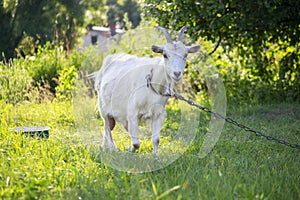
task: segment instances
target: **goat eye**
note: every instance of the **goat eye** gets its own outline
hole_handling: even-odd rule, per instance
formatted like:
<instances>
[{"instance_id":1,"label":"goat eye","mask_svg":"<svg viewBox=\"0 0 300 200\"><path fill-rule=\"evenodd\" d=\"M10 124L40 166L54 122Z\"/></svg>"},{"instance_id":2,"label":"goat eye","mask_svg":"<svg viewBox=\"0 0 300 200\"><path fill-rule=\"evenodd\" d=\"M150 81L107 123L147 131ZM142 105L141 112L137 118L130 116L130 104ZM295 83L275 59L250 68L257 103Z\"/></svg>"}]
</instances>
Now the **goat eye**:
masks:
<instances>
[{"instance_id":1,"label":"goat eye","mask_svg":"<svg viewBox=\"0 0 300 200\"><path fill-rule=\"evenodd\" d=\"M168 59L167 53L166 55L164 52L163 57L167 59Z\"/></svg>"}]
</instances>

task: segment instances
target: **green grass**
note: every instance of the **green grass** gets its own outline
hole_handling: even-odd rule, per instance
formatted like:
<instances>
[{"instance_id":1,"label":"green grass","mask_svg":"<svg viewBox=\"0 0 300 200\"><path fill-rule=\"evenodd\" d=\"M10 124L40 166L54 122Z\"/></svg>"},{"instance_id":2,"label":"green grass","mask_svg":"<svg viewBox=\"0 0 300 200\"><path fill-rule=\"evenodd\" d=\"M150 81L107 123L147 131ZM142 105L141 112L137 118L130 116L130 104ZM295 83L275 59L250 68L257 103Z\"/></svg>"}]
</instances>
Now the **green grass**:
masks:
<instances>
[{"instance_id":1,"label":"green grass","mask_svg":"<svg viewBox=\"0 0 300 200\"><path fill-rule=\"evenodd\" d=\"M39 104L25 102L14 106L0 101L0 199L298 199L300 195L299 149L293 149L255 136L229 124L225 124L221 137L212 151L203 159L198 158L198 152L203 138L207 130L209 117L201 112L199 126L195 139L185 152L178 151L181 155L177 160L165 167L152 172L142 173L131 173L118 171L104 163L103 157L104 153L100 148L102 123L97 114L97 108L94 100L86 99L73 103L76 107L69 102L59 102L55 101ZM242 123L268 134L295 143L300 143L300 105L295 103L281 103L272 105L229 106L227 115ZM179 114L175 106L169 106L167 112L167 120L163 128L161 149L167 148L168 144L176 140L172 135L178 128ZM50 138L46 140L32 139L10 131L10 127L35 125L50 126ZM113 135L120 150L115 153L124 154L126 145L131 143L128 137L119 126ZM150 141L144 136L140 152L136 153L136 157L151 158L152 147ZM171 146L169 150L176 153L176 145Z\"/></svg>"}]
</instances>

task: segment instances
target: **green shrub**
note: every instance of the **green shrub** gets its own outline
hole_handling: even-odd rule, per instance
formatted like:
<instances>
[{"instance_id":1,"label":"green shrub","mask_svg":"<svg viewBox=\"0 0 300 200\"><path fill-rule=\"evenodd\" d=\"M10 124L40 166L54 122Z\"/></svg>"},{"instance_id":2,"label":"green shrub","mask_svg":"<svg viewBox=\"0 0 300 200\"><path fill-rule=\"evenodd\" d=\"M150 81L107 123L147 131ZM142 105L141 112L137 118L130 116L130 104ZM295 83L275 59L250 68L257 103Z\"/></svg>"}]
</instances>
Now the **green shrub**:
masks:
<instances>
[{"instance_id":1,"label":"green shrub","mask_svg":"<svg viewBox=\"0 0 300 200\"><path fill-rule=\"evenodd\" d=\"M61 100L70 99L74 91L75 83L77 76L77 71L82 67L83 60L90 59L87 53L75 52L68 56L61 46L56 46L48 43L43 47L39 46L37 53L29 57L14 59L6 63L1 63L0 74L0 98L7 102L15 104L24 100L39 101L52 100L56 95L60 101ZM96 68L100 68L99 64Z\"/></svg>"},{"instance_id":2,"label":"green shrub","mask_svg":"<svg viewBox=\"0 0 300 200\"><path fill-rule=\"evenodd\" d=\"M86 73L90 74L97 71L101 68L103 60L105 56L103 52L101 52L97 49L92 46L93 47L87 48L84 50L85 51L80 53L74 52L72 53L73 57L73 60L80 58L81 60L80 64L78 61L78 66L80 70L80 71L84 71ZM77 56L74 56L75 55Z\"/></svg>"},{"instance_id":3,"label":"green shrub","mask_svg":"<svg viewBox=\"0 0 300 200\"><path fill-rule=\"evenodd\" d=\"M25 64L28 71L31 77L33 78L35 86L41 85L42 86L48 83L50 86L50 91L55 94L55 88L58 84L59 72L64 67L69 65L68 61L66 58L66 52L64 51L62 46L54 46L50 43L48 43L43 47L39 46L38 51L31 59L26 59Z\"/></svg>"},{"instance_id":4,"label":"green shrub","mask_svg":"<svg viewBox=\"0 0 300 200\"><path fill-rule=\"evenodd\" d=\"M196 93L203 90L207 90L204 75L211 72L207 71L210 66L214 66L219 71L215 72L221 76L225 87L228 100L235 102L266 102L295 101L299 100L300 96L299 88L300 86L298 79L299 73L295 72L300 63L293 63L294 68L290 69L290 73L285 74L281 72L282 67L284 67L284 63L281 62L283 57L289 54L289 52L285 52L274 45L270 48L266 54L269 58L269 65L273 66L265 69L269 71L262 75L255 71L255 66L263 63L250 62L251 58L248 60L241 58L237 50L233 50L228 53L224 53L222 47L219 47L215 53L209 56L206 52L211 52L214 46L213 44L200 38L197 43L201 44L202 48L200 54L194 54L189 57L189 63L185 77L188 83ZM271 73L273 77L269 77Z\"/></svg>"},{"instance_id":5,"label":"green shrub","mask_svg":"<svg viewBox=\"0 0 300 200\"><path fill-rule=\"evenodd\" d=\"M28 72L28 71L23 68L18 68L14 65L12 63L5 65L4 64L0 64L0 100L14 104L21 102L25 100L29 100L30 98L36 91L34 87L32 87L32 83L33 81Z\"/></svg>"},{"instance_id":6,"label":"green shrub","mask_svg":"<svg viewBox=\"0 0 300 200\"><path fill-rule=\"evenodd\" d=\"M66 68L62 69L59 73L59 83L57 87L56 88L56 95L57 99L62 100L71 99L73 93L75 89L75 82L77 78L77 71L75 67L73 65L68 68Z\"/></svg>"}]
</instances>

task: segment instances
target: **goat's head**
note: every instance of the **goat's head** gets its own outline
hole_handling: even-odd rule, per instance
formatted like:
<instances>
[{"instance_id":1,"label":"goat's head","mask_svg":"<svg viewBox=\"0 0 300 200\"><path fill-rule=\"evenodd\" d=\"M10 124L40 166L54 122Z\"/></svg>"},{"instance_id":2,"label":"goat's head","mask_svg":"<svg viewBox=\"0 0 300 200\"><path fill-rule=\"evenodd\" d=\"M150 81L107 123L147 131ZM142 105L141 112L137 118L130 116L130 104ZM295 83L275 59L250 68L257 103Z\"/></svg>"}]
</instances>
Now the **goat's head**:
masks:
<instances>
[{"instance_id":1,"label":"goat's head","mask_svg":"<svg viewBox=\"0 0 300 200\"><path fill-rule=\"evenodd\" d=\"M157 53L161 53L163 55L165 64L165 68L168 75L169 76L175 81L179 81L182 77L183 72L186 65L186 61L188 53L194 53L199 51L200 47L200 45L194 46L185 46L183 43L184 32L187 26L183 26L179 32L179 38L177 42L173 42L171 37L167 29L157 26L155 27L157 28L163 32L167 40L167 45L163 46L152 45L152 51Z\"/></svg>"}]
</instances>

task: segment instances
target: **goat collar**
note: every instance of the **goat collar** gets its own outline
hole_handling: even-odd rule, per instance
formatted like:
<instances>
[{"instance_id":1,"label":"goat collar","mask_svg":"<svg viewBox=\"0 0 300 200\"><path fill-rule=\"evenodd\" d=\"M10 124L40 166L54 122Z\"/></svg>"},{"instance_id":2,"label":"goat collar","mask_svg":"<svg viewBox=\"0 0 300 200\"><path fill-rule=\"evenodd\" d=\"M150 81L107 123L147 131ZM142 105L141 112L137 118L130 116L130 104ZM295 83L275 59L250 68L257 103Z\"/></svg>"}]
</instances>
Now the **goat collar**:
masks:
<instances>
[{"instance_id":1,"label":"goat collar","mask_svg":"<svg viewBox=\"0 0 300 200\"><path fill-rule=\"evenodd\" d=\"M165 90L164 88L164 91L159 91L154 88L152 82L153 73L153 69L152 68L149 74L148 73L146 77L147 83L147 87L152 89L152 91L159 95L169 97L173 96L171 94L170 83L168 87L165 87L164 85Z\"/></svg>"}]
</instances>

